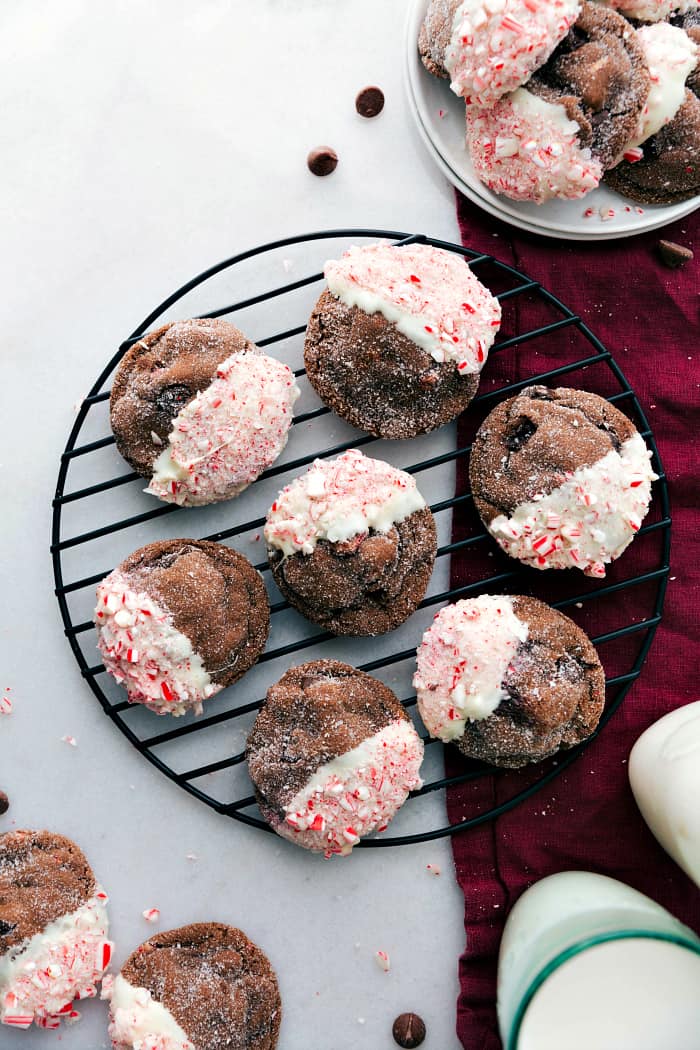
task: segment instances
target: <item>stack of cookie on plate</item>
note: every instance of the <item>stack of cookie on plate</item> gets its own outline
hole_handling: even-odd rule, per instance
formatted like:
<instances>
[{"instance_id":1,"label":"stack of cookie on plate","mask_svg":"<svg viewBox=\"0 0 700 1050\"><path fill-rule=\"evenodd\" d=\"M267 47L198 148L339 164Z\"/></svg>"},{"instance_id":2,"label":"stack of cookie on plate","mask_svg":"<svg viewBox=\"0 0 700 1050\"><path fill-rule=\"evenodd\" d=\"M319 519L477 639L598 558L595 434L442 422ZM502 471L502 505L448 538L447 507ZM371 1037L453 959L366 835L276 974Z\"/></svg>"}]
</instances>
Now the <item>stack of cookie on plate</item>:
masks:
<instances>
[{"instance_id":1,"label":"stack of cookie on plate","mask_svg":"<svg viewBox=\"0 0 700 1050\"><path fill-rule=\"evenodd\" d=\"M307 377L325 404L354 427L387 441L412 439L452 421L471 404L501 324L501 303L475 275L463 255L426 244L355 246L325 265L326 286L310 315L304 349ZM531 386L496 406L482 423L471 451L470 472L474 504L489 533L508 555L537 570L576 570L598 579L631 543L648 509L654 477L647 447L629 419L603 398L584 391ZM293 374L223 320L178 321L143 338L126 353L115 376L110 413L120 452L149 480L148 493L185 507L235 498L278 457L288 438L297 391ZM471 758L502 767L519 767L575 745L595 732L604 706L605 678L596 651L584 632L563 614L529 596L487 594L442 608L418 646L414 680L418 710L430 736L451 743ZM385 683L339 659L316 659L288 669L270 688L248 738L248 766L261 813L278 835L324 856L347 855L368 834L383 831L412 792L420 789L424 742L399 699ZM413 474L351 448L333 459L318 459L280 491L265 516L264 531L271 576L289 606L333 636L374 636L395 630L417 611L428 589L437 551L436 524ZM243 555L219 543L185 538L154 542L133 553L98 586L95 622L106 670L127 690L128 698L160 715L198 714L226 687L240 680L264 652L269 626L269 599L260 575ZM592 7L595 17L618 19L616 14Z\"/></svg>"},{"instance_id":2,"label":"stack of cookie on plate","mask_svg":"<svg viewBox=\"0 0 700 1050\"><path fill-rule=\"evenodd\" d=\"M607 4L576 0L431 0L417 41L423 63L432 74L449 79L452 91L466 101L467 145L477 177L491 190L515 200L543 203L554 198L575 199L584 196L604 181L618 192L644 204L674 204L700 193L700 100L698 92L700 17L696 0L612 0Z\"/></svg>"}]
</instances>

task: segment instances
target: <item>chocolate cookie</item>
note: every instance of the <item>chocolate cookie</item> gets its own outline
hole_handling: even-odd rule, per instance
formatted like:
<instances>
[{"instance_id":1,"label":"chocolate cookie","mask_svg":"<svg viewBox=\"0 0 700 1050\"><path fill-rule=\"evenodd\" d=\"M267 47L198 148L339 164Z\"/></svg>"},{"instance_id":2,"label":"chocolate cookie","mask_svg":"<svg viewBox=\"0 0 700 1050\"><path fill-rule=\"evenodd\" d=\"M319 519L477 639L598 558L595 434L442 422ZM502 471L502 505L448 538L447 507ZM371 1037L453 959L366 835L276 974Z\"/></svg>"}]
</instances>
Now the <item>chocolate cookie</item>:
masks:
<instances>
[{"instance_id":1,"label":"chocolate cookie","mask_svg":"<svg viewBox=\"0 0 700 1050\"><path fill-rule=\"evenodd\" d=\"M570 119L577 121L581 128L581 146L590 148L593 157L607 170L615 163L636 131L650 88L650 76L642 46L627 21L615 11L584 0L579 17L547 62L528 83L528 90L535 91L547 90L544 94L548 101L558 99L566 106Z\"/></svg>"},{"instance_id":2,"label":"chocolate cookie","mask_svg":"<svg viewBox=\"0 0 700 1050\"><path fill-rule=\"evenodd\" d=\"M291 669L268 690L266 702L259 713L248 740L248 766L263 817L280 836L325 856L348 854L364 835L384 830L412 790L421 786L419 773L424 747L401 703L386 685L364 673L336 660L316 660Z\"/></svg>"},{"instance_id":3,"label":"chocolate cookie","mask_svg":"<svg viewBox=\"0 0 700 1050\"><path fill-rule=\"evenodd\" d=\"M654 476L650 463L651 454L630 420L601 397L579 390L533 386L496 406L478 431L471 454L470 477L475 505L487 529L508 554L535 568L579 568L587 575L604 577L606 564L619 557L632 540L648 510Z\"/></svg>"},{"instance_id":4,"label":"chocolate cookie","mask_svg":"<svg viewBox=\"0 0 700 1050\"><path fill-rule=\"evenodd\" d=\"M695 44L700 48L700 8L692 8L681 14L676 14L669 19L671 24L684 30ZM687 80L687 86L695 95L700 96L700 49L697 63Z\"/></svg>"},{"instance_id":5,"label":"chocolate cookie","mask_svg":"<svg viewBox=\"0 0 700 1050\"><path fill-rule=\"evenodd\" d=\"M422 60L429 72L450 79L452 92L465 98L466 103L488 106L525 83L534 71L546 61L575 20L580 8L579 0L503 0L497 4L476 0L431 0L421 29L418 44Z\"/></svg>"},{"instance_id":6,"label":"chocolate cookie","mask_svg":"<svg viewBox=\"0 0 700 1050\"><path fill-rule=\"evenodd\" d=\"M299 393L289 367L260 352L236 327L221 319L193 319L170 323L143 337L125 354L116 373L110 399L110 416L118 450L138 473L151 479L148 491L167 502L192 506L222 501L238 495L274 461L285 446L292 419L292 407Z\"/></svg>"},{"instance_id":7,"label":"chocolate cookie","mask_svg":"<svg viewBox=\"0 0 700 1050\"><path fill-rule=\"evenodd\" d=\"M552 89L533 78L526 87L520 88L489 107L469 106L466 110L467 143L475 172L480 180L493 191L513 199L541 204L555 198L578 199L598 186L603 174L602 163L590 152L593 141L592 125L575 98Z\"/></svg>"},{"instance_id":8,"label":"chocolate cookie","mask_svg":"<svg viewBox=\"0 0 700 1050\"><path fill-rule=\"evenodd\" d=\"M631 199L648 204L674 204L691 198L700 193L700 100L691 90L686 90L684 102L671 122L667 124L654 136L641 146L642 158L634 163L623 161L605 174L605 182L613 189Z\"/></svg>"},{"instance_id":9,"label":"chocolate cookie","mask_svg":"<svg viewBox=\"0 0 700 1050\"><path fill-rule=\"evenodd\" d=\"M502 767L515 768L544 759L561 748L575 746L594 732L603 710L606 680L596 651L584 632L570 619L534 598L485 595L442 608L417 649L417 670L414 678L419 710L431 735L455 744L465 755Z\"/></svg>"},{"instance_id":10,"label":"chocolate cookie","mask_svg":"<svg viewBox=\"0 0 700 1050\"><path fill-rule=\"evenodd\" d=\"M157 934L144 943L128 958L114 982L111 995L109 1031L115 1050L133 1050L137 1047L163 1046L173 1050L272 1050L276 1047L281 1019L281 1003L275 973L263 952L238 929L219 923L200 923Z\"/></svg>"},{"instance_id":11,"label":"chocolate cookie","mask_svg":"<svg viewBox=\"0 0 700 1050\"><path fill-rule=\"evenodd\" d=\"M264 648L269 628L269 604L261 576L244 556L221 544L201 540L175 539L158 541L136 550L98 586L95 614L99 648L108 672L127 689L129 701L141 703L159 714L179 715L190 709L201 714L202 702L240 678L257 660Z\"/></svg>"},{"instance_id":12,"label":"chocolate cookie","mask_svg":"<svg viewBox=\"0 0 700 1050\"><path fill-rule=\"evenodd\" d=\"M500 304L474 276L461 256L426 245L373 244L349 249L340 260L327 262L324 272L329 284L314 308L307 329L304 356L309 381L325 403L349 423L376 436L391 439L408 438L432 430L455 418L470 403L478 386L478 377L500 325Z\"/></svg>"},{"instance_id":13,"label":"chocolate cookie","mask_svg":"<svg viewBox=\"0 0 700 1050\"><path fill-rule=\"evenodd\" d=\"M19 1028L28 1028L33 1022L43 1028L57 1028L62 1018L78 1017L71 1004L75 998L95 997L97 984L110 961L112 946L108 939L107 896L97 883L88 862L79 848L67 838L47 831L19 830L0 835L0 1023Z\"/></svg>"},{"instance_id":14,"label":"chocolate cookie","mask_svg":"<svg viewBox=\"0 0 700 1050\"><path fill-rule=\"evenodd\" d=\"M418 491L413 477L379 460L371 459L352 449L333 461L316 460L307 473L296 479L281 492L268 513L264 532L272 574L283 596L306 617L336 634L367 635L382 634L399 626L415 611L426 591L436 555L436 526L431 512Z\"/></svg>"}]
</instances>

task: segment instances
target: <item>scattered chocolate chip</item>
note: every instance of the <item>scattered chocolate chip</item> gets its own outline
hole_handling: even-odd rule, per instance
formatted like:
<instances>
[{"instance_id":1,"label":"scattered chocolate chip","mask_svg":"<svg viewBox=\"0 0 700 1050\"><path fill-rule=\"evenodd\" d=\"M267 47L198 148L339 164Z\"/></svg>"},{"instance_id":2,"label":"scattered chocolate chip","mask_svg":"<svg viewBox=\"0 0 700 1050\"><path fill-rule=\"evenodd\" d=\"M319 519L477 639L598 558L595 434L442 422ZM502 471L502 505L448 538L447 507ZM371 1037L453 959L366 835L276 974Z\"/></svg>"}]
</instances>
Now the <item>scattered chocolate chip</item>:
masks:
<instances>
[{"instance_id":1,"label":"scattered chocolate chip","mask_svg":"<svg viewBox=\"0 0 700 1050\"><path fill-rule=\"evenodd\" d=\"M0 815L6 813L9 808L9 800L7 795L4 791L0 791Z\"/></svg>"},{"instance_id":2,"label":"scattered chocolate chip","mask_svg":"<svg viewBox=\"0 0 700 1050\"><path fill-rule=\"evenodd\" d=\"M356 96L355 105L357 113L364 118L372 118L376 116L383 110L385 102L385 97L383 91L379 88L375 86L367 86L360 91Z\"/></svg>"},{"instance_id":3,"label":"scattered chocolate chip","mask_svg":"<svg viewBox=\"0 0 700 1050\"><path fill-rule=\"evenodd\" d=\"M0 920L0 937L4 937L15 929L15 925L7 922L3 920Z\"/></svg>"},{"instance_id":4,"label":"scattered chocolate chip","mask_svg":"<svg viewBox=\"0 0 700 1050\"><path fill-rule=\"evenodd\" d=\"M694 253L690 249L673 242L663 240L658 241L658 252L663 263L669 268L676 269L683 266L694 258Z\"/></svg>"},{"instance_id":5,"label":"scattered chocolate chip","mask_svg":"<svg viewBox=\"0 0 700 1050\"><path fill-rule=\"evenodd\" d=\"M394 1040L399 1046L408 1050L418 1047L423 1043L426 1033L426 1027L422 1019L415 1013L408 1012L399 1015L393 1023L392 1032Z\"/></svg>"},{"instance_id":6,"label":"scattered chocolate chip","mask_svg":"<svg viewBox=\"0 0 700 1050\"><path fill-rule=\"evenodd\" d=\"M332 173L338 165L338 157L336 152L330 147L322 146L313 150L308 154L307 161L307 165L312 174L319 176L326 176Z\"/></svg>"}]
</instances>

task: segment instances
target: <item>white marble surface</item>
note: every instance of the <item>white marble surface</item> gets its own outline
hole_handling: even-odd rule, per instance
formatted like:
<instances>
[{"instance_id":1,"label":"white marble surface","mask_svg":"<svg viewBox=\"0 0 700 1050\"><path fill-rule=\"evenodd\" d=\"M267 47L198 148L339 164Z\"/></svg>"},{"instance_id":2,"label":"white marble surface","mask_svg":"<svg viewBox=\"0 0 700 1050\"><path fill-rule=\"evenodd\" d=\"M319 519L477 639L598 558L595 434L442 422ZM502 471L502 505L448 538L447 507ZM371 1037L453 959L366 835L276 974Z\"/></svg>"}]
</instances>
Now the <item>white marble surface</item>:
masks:
<instances>
[{"instance_id":1,"label":"white marble surface","mask_svg":"<svg viewBox=\"0 0 700 1050\"><path fill-rule=\"evenodd\" d=\"M0 5L2 146L1 220L3 409L2 414L2 682L13 689L14 715L0 720L0 784L13 802L0 827L49 826L77 839L110 892L117 963L154 930L140 914L154 904L162 910L162 928L212 918L238 924L267 951L279 974L285 1012L279 1050L388 1049L393 1016L407 1008L422 1013L430 1029L425 1050L457 1050L454 1022L458 956L463 944L462 908L447 842L358 853L347 860L322 861L260 832L216 816L152 769L107 721L81 678L62 634L49 560L50 499L74 407L117 344L171 289L220 258L269 239L313 229L359 225L412 229L455 239L453 192L434 169L410 123L402 82L403 0L118 0L17 0ZM78 1026L57 1032L0 1032L2 1049L62 1046L70 1050L95 1050L107 1045L104 1005L89 1002ZM384 87L388 102L381 118L365 122L353 112L356 89L373 81ZM336 147L341 163L332 178L316 180L305 169L305 153L320 142ZM377 948L389 951L393 971L384 975L372 959ZM440 821L442 799L434 798L430 816ZM443 867L440 879L425 873L428 862ZM134 529L123 552L145 540ZM64 733L77 737L77 749L60 742Z\"/></svg>"}]
</instances>

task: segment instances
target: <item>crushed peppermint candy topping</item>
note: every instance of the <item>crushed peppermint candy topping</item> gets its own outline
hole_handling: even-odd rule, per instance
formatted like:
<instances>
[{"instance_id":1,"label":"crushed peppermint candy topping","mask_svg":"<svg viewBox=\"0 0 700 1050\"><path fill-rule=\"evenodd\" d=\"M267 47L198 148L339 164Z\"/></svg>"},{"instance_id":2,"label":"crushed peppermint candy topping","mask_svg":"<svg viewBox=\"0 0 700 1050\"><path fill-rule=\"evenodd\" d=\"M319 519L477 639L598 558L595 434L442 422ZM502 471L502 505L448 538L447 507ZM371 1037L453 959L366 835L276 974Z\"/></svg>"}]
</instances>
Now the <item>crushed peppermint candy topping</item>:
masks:
<instances>
[{"instance_id":1,"label":"crushed peppermint candy topping","mask_svg":"<svg viewBox=\"0 0 700 1050\"><path fill-rule=\"evenodd\" d=\"M677 14L685 14L699 9L700 5L697 0L598 0L614 8L627 17L647 22L659 22Z\"/></svg>"},{"instance_id":2,"label":"crushed peppermint candy topping","mask_svg":"<svg viewBox=\"0 0 700 1050\"><path fill-rule=\"evenodd\" d=\"M526 82L534 71L544 64L576 19L581 7L580 0L465 0L455 12L450 41L445 53L444 64L451 80L451 88L454 93L465 98L466 103L488 106Z\"/></svg>"},{"instance_id":3,"label":"crushed peppermint candy topping","mask_svg":"<svg viewBox=\"0 0 700 1050\"><path fill-rule=\"evenodd\" d=\"M110 997L110 1019L109 1032L114 1050L195 1050L195 1047L168 1008L153 998L149 989L132 985L119 973L114 980Z\"/></svg>"},{"instance_id":4,"label":"crushed peppermint candy topping","mask_svg":"<svg viewBox=\"0 0 700 1050\"><path fill-rule=\"evenodd\" d=\"M160 911L157 907L153 907L143 911L142 915L145 920L150 923L157 923L160 919Z\"/></svg>"},{"instance_id":5,"label":"crushed peppermint candy topping","mask_svg":"<svg viewBox=\"0 0 700 1050\"><path fill-rule=\"evenodd\" d=\"M636 30L636 36L643 49L650 73L650 90L635 133L618 160L623 159L634 162L644 154L638 148L674 118L685 100L685 81L695 67L700 50L685 30L663 22L646 25Z\"/></svg>"},{"instance_id":6,"label":"crushed peppermint candy topping","mask_svg":"<svg viewBox=\"0 0 700 1050\"><path fill-rule=\"evenodd\" d=\"M173 626L172 616L146 593L134 590L127 576L115 569L97 588L97 603L94 614L98 635L98 644L106 669L118 683L125 686L130 702L143 704L158 714L180 715L191 709L198 715L202 710L202 702L221 690L221 686L213 683L199 654L195 652L189 639Z\"/></svg>"},{"instance_id":7,"label":"crushed peppermint candy topping","mask_svg":"<svg viewBox=\"0 0 700 1050\"><path fill-rule=\"evenodd\" d=\"M387 952L383 950L379 950L375 952L374 958L378 966L383 972L388 973L391 968L390 958Z\"/></svg>"},{"instance_id":8,"label":"crushed peppermint candy topping","mask_svg":"<svg viewBox=\"0 0 700 1050\"><path fill-rule=\"evenodd\" d=\"M445 741L451 741L463 735L466 722L488 718L507 695L502 686L507 669L522 643L528 638L528 625L515 615L512 597L482 595L476 598L459 601L440 610L429 629L425 633L416 653L417 667L413 680L421 717L431 735Z\"/></svg>"},{"instance_id":9,"label":"crushed peppermint candy topping","mask_svg":"<svg viewBox=\"0 0 700 1050\"><path fill-rule=\"evenodd\" d=\"M347 855L363 837L375 831L383 831L405 801L410 791L421 787L419 772L424 750L423 743L411 722L402 720L391 723L350 751L327 762L316 771L302 790L298 792L284 808L285 818L276 828L279 834L315 852L323 852L327 858L333 855Z\"/></svg>"},{"instance_id":10,"label":"crushed peppermint candy topping","mask_svg":"<svg viewBox=\"0 0 700 1050\"><path fill-rule=\"evenodd\" d=\"M433 876L441 876L441 868L437 865L431 864L427 864L426 869L429 874Z\"/></svg>"},{"instance_id":11,"label":"crushed peppermint candy topping","mask_svg":"<svg viewBox=\"0 0 700 1050\"><path fill-rule=\"evenodd\" d=\"M152 478L147 490L164 501L189 506L202 505L229 499L239 494L277 459L286 444L293 417L293 406L300 393L288 366L262 353L235 353L219 365L216 378L178 413L173 422L167 446L154 462Z\"/></svg>"},{"instance_id":12,"label":"crushed peppermint candy topping","mask_svg":"<svg viewBox=\"0 0 700 1050\"><path fill-rule=\"evenodd\" d=\"M6 687L4 693L0 697L0 715L10 715L13 711L13 702L10 696L8 695L10 691L10 687Z\"/></svg>"},{"instance_id":13,"label":"crushed peppermint candy topping","mask_svg":"<svg viewBox=\"0 0 700 1050\"><path fill-rule=\"evenodd\" d=\"M605 565L619 557L629 544L640 527L649 507L652 481L657 480L650 463L651 454L638 432L623 443L619 451L613 449L591 466L579 468L567 476L563 484L550 492L518 506L510 516L498 515L486 527L509 555L537 569L579 568L588 576L601 578L605 577Z\"/></svg>"},{"instance_id":14,"label":"crushed peppermint candy topping","mask_svg":"<svg viewBox=\"0 0 700 1050\"><path fill-rule=\"evenodd\" d=\"M603 174L602 166L589 150L580 146L578 123L570 120L563 105L549 102L521 87L491 108L467 107L467 141L476 174L489 189L513 199L541 204L553 198L575 199L583 196L598 186Z\"/></svg>"},{"instance_id":15,"label":"crushed peppermint candy topping","mask_svg":"<svg viewBox=\"0 0 700 1050\"><path fill-rule=\"evenodd\" d=\"M108 924L105 893L98 887L96 893L75 911L49 923L42 931L13 948L0 958L0 1021L5 1025L25 1029L33 1023L42 1028L56 1029L62 1020L75 1021L81 1016L73 1008L73 1000L96 997L98 984L111 960L113 945L107 938Z\"/></svg>"},{"instance_id":16,"label":"crushed peppermint candy topping","mask_svg":"<svg viewBox=\"0 0 700 1050\"><path fill-rule=\"evenodd\" d=\"M366 457L358 450L349 450L333 461L316 460L306 474L297 478L281 491L268 513L264 533L268 547L280 549L287 557L296 551L311 555L320 538L335 543L344 542L355 536L364 536L372 529L380 533L387 533L392 526L426 505L412 476L382 461Z\"/></svg>"},{"instance_id":17,"label":"crushed peppermint candy topping","mask_svg":"<svg viewBox=\"0 0 700 1050\"><path fill-rule=\"evenodd\" d=\"M67 744L72 747L77 747L77 740L74 736L66 734L61 739L61 741Z\"/></svg>"},{"instance_id":18,"label":"crushed peppermint candy topping","mask_svg":"<svg viewBox=\"0 0 700 1050\"><path fill-rule=\"evenodd\" d=\"M324 272L330 292L348 307L357 307L367 314L380 313L403 334L440 363L455 362L461 374L478 374L483 367L500 325L501 317L500 304L473 274L464 259L452 252L426 245L395 245L379 243L348 249L340 259L326 262Z\"/></svg>"}]
</instances>

